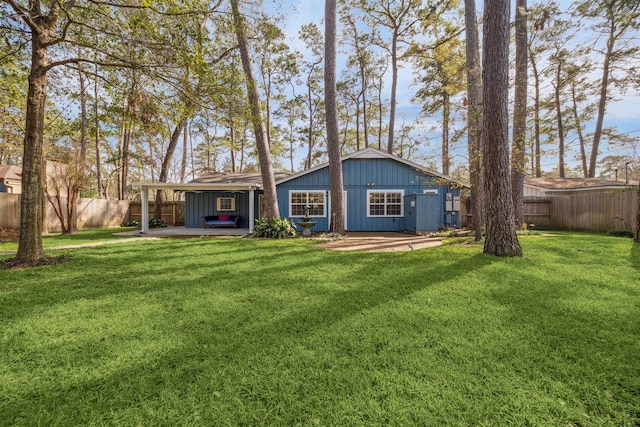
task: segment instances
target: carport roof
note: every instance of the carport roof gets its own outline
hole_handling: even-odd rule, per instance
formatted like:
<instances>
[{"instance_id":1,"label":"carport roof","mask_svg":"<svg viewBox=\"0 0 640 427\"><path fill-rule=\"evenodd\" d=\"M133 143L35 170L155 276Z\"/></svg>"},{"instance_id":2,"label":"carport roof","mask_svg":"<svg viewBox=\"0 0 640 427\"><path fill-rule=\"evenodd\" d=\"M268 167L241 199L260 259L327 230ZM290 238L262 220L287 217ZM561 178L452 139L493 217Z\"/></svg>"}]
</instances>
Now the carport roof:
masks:
<instances>
[{"instance_id":1,"label":"carport roof","mask_svg":"<svg viewBox=\"0 0 640 427\"><path fill-rule=\"evenodd\" d=\"M256 172L254 173L208 173L197 178L190 182L190 183L228 184L254 184L256 183L262 187L262 177L260 172ZM289 175L290 174L277 172L274 175L276 181L280 180Z\"/></svg>"},{"instance_id":2,"label":"carport roof","mask_svg":"<svg viewBox=\"0 0 640 427\"><path fill-rule=\"evenodd\" d=\"M221 190L228 191L254 190L263 188L261 173L207 173L188 183L156 183L146 182L134 184L142 189L155 190L194 191ZM289 175L285 173L275 173L275 180L277 181Z\"/></svg>"}]
</instances>

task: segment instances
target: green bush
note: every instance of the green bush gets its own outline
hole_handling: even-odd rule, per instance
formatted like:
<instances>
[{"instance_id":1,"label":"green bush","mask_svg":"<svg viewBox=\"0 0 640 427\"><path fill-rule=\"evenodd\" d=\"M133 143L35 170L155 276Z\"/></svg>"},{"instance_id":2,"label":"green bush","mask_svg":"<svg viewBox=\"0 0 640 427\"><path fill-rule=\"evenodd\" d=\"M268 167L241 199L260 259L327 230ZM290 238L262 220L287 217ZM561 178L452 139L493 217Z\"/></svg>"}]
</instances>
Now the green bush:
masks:
<instances>
[{"instance_id":1,"label":"green bush","mask_svg":"<svg viewBox=\"0 0 640 427\"><path fill-rule=\"evenodd\" d=\"M149 228L160 228L167 227L167 225L163 220L155 218L150 218L149 221Z\"/></svg>"},{"instance_id":2,"label":"green bush","mask_svg":"<svg viewBox=\"0 0 640 427\"><path fill-rule=\"evenodd\" d=\"M123 227L140 227L141 223L140 221L130 221L128 222L124 222L120 225Z\"/></svg>"},{"instance_id":3,"label":"green bush","mask_svg":"<svg viewBox=\"0 0 640 427\"><path fill-rule=\"evenodd\" d=\"M632 230L626 229L613 229L608 231L608 234L612 236L633 238L633 234Z\"/></svg>"},{"instance_id":4,"label":"green bush","mask_svg":"<svg viewBox=\"0 0 640 427\"><path fill-rule=\"evenodd\" d=\"M154 218L150 218L149 221L149 228L162 228L167 227L167 225L163 220ZM120 224L124 227L140 227L142 222L138 221L130 221L128 222Z\"/></svg>"},{"instance_id":5,"label":"green bush","mask_svg":"<svg viewBox=\"0 0 640 427\"><path fill-rule=\"evenodd\" d=\"M273 238L287 238L296 237L297 235L296 229L288 219L276 218L270 220L263 218L256 221L254 228L254 237Z\"/></svg>"}]
</instances>

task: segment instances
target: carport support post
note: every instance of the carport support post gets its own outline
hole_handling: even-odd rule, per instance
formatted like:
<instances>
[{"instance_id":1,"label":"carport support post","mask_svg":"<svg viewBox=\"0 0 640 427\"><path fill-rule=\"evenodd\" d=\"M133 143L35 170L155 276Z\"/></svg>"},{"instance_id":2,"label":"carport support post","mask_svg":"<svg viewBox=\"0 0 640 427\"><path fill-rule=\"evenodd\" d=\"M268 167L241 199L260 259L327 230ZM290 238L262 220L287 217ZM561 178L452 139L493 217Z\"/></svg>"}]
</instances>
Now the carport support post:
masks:
<instances>
[{"instance_id":1,"label":"carport support post","mask_svg":"<svg viewBox=\"0 0 640 427\"><path fill-rule=\"evenodd\" d=\"M250 233L253 233L254 225L255 212L254 199L254 189L250 187L249 192L249 216L248 220L249 230Z\"/></svg>"},{"instance_id":2,"label":"carport support post","mask_svg":"<svg viewBox=\"0 0 640 427\"><path fill-rule=\"evenodd\" d=\"M143 187L141 190L141 234L146 234L149 230L149 206L148 189Z\"/></svg>"}]
</instances>

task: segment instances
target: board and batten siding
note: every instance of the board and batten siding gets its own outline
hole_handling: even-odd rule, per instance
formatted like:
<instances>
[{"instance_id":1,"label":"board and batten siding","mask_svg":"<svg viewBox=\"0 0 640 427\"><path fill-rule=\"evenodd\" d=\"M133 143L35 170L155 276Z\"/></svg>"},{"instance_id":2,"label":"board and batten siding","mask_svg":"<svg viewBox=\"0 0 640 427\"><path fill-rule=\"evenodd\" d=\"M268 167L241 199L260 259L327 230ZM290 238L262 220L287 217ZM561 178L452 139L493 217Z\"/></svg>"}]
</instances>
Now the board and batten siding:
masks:
<instances>
[{"instance_id":1,"label":"board and batten siding","mask_svg":"<svg viewBox=\"0 0 640 427\"><path fill-rule=\"evenodd\" d=\"M227 191L203 191L201 192L185 192L185 202L187 207L185 213L185 228L199 228L203 227L203 217L210 215L240 215L241 217L238 228L249 228L248 214L249 215L248 191L237 191L233 192ZM235 197L235 211L224 211L218 212L216 202L217 197Z\"/></svg>"},{"instance_id":2,"label":"board and batten siding","mask_svg":"<svg viewBox=\"0 0 640 427\"><path fill-rule=\"evenodd\" d=\"M422 194L425 189L437 189L439 194L435 197L441 202L442 206L426 212L420 212L421 215L438 215L437 224L447 224L447 218L444 212L445 206L445 198L447 191L459 196L459 190L451 188L439 179L403 163L390 159L348 159L343 162L343 181L346 194L347 222L347 231L402 231L408 228L405 220L407 213L398 217L367 217L367 190L404 190L404 196L416 194ZM284 182L277 185L278 200L281 216L297 222L299 218L292 218L289 211L289 195L291 191L325 191L326 199L329 199L329 171L327 166ZM316 232L329 231L329 212L327 208L327 216L323 218L313 217L317 224L312 230Z\"/></svg>"}]
</instances>

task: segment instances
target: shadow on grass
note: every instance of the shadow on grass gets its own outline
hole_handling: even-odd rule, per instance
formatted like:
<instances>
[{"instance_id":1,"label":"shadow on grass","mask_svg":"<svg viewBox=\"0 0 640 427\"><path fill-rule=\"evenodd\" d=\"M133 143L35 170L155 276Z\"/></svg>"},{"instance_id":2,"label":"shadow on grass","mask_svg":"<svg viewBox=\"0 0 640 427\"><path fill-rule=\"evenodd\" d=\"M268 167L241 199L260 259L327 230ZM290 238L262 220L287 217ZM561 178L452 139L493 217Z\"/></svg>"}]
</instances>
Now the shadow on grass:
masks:
<instances>
[{"instance_id":1,"label":"shadow on grass","mask_svg":"<svg viewBox=\"0 0 640 427\"><path fill-rule=\"evenodd\" d=\"M640 243L634 243L632 246L630 253L630 262L633 267L635 270L640 272Z\"/></svg>"},{"instance_id":2,"label":"shadow on grass","mask_svg":"<svg viewBox=\"0 0 640 427\"><path fill-rule=\"evenodd\" d=\"M601 276L592 276L589 269L584 272L567 272L564 281L554 277L546 278L537 274L527 280L527 271L520 272L523 283L514 283L492 292L493 298L509 310L505 313L505 326L520 337L505 344L507 351L515 355L528 354L527 358L514 358L514 363L528 362L520 370L536 376L538 383L549 383L548 388L565 389L566 401L570 406L582 408L568 424L581 425L588 419L596 425L637 425L640 420L640 410L637 355L640 348L637 343L640 336L637 320L640 315L638 292L624 273L608 275L610 282L604 282ZM634 247L631 254L633 267L638 271L640 250ZM630 424L624 424L626 419L633 420Z\"/></svg>"},{"instance_id":3,"label":"shadow on grass","mask_svg":"<svg viewBox=\"0 0 640 427\"><path fill-rule=\"evenodd\" d=\"M240 387L245 375L277 375L278 363L292 348L320 329L330 330L340 321L371 309L404 300L417 292L452 281L461 280L467 272L501 261L496 258L477 253L449 255L440 251L374 254L329 252L303 244L248 244L233 241L215 242L182 242L113 248L99 248L78 252L76 258L86 268L67 272L40 289L29 290L39 294L29 306L29 296L25 296L17 317L78 300L112 297L124 302L117 312L124 316L128 298L140 293L130 300L158 305L167 315L157 318L153 329L158 335L176 337L172 347L159 347L147 330L115 336L108 329L103 332L109 340L101 344L101 336L76 334L76 352L65 363L69 370L58 368L48 372L53 378L29 391L16 391L0 405L9 422L28 424L51 414L61 417L53 420L79 424L105 420L128 411L135 415L137 407L144 406L146 412L155 407L161 412L167 405L175 411L184 402L162 400L188 395L194 381L201 377L210 382L197 391L212 412L221 405L234 405L233 395L222 403L213 396L225 387L247 394L244 399L257 406L256 401L275 398L260 395L259 382ZM42 347L43 354L66 353L64 339ZM100 358L108 354L124 362L103 369ZM79 359L83 348L93 349L96 359ZM39 277L50 277L72 267L62 266ZM146 345L148 349L133 355L133 348ZM25 371L19 374L26 380L32 375L43 375ZM63 374L67 380L61 384L54 377ZM153 262L141 263L141 257L153 257ZM66 375L79 370L91 375ZM215 306L205 303L203 298L211 298ZM185 260L195 260L197 264L185 265ZM318 275L327 275L330 279L320 281ZM29 349L31 357L37 357L37 351ZM213 300L212 295L222 295L222 300ZM79 287L68 288L69 280ZM27 415L23 410L24 406L31 408ZM113 275L105 284L99 282ZM199 262L201 271L194 272ZM94 403L87 406L79 401Z\"/></svg>"}]
</instances>

